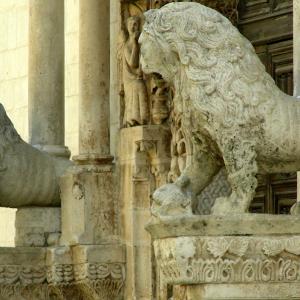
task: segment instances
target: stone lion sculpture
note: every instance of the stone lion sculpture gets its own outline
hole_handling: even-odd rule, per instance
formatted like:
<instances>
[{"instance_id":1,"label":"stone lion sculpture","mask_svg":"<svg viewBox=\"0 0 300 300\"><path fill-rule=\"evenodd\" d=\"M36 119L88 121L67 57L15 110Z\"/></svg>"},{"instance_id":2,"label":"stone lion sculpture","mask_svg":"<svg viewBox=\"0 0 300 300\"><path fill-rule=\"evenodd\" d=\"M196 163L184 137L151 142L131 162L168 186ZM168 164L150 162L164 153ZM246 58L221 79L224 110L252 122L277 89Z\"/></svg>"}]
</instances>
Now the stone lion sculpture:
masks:
<instances>
[{"instance_id":1,"label":"stone lion sculpture","mask_svg":"<svg viewBox=\"0 0 300 300\"><path fill-rule=\"evenodd\" d=\"M177 195L178 206L190 211L183 198L178 196L178 186L182 187L182 195L186 195L189 190L192 194L189 207L192 207L197 195L208 185L221 168L225 166L232 192L228 197L217 198L212 209L212 214L226 214L247 212L254 195L257 184L256 174L261 173L288 172L299 170L300 164L300 102L280 91L257 56L252 45L231 23L228 19L216 11L200 4L183 2L181 3L171 3L157 10L151 10L145 13L145 23L139 41L141 45L141 65L144 73L158 73L175 88L174 106L176 111L182 114L182 125L186 138L192 143L193 153L187 166L178 179L179 182L187 182L183 185L176 183L158 189L153 195L153 207L156 214L168 215L168 207L159 210L158 206L170 205L170 190L173 185ZM173 202L171 211L175 211Z\"/></svg>"},{"instance_id":2,"label":"stone lion sculpture","mask_svg":"<svg viewBox=\"0 0 300 300\"><path fill-rule=\"evenodd\" d=\"M60 206L59 183L59 178L71 164L69 160L53 157L44 152L33 147L22 140L8 117L2 104L0 104L0 206L16 208L26 206Z\"/></svg>"}]
</instances>

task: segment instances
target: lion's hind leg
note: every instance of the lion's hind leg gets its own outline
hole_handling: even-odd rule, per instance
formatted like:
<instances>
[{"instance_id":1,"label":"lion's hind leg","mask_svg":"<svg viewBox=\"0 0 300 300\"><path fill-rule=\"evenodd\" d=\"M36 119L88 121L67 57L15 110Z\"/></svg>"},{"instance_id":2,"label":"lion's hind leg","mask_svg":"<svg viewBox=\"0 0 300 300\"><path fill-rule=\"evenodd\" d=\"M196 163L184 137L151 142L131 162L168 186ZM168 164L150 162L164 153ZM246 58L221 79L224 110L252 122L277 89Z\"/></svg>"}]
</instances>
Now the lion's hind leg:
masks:
<instances>
[{"instance_id":1,"label":"lion's hind leg","mask_svg":"<svg viewBox=\"0 0 300 300\"><path fill-rule=\"evenodd\" d=\"M254 196L257 185L257 178L256 180L257 168L255 146L253 142L249 141L240 141L235 138L234 140L230 139L222 149L225 166L228 173L228 180L231 186L232 190L231 194L227 197L217 198L212 210L212 214L222 214L243 213L247 212Z\"/></svg>"}]
</instances>

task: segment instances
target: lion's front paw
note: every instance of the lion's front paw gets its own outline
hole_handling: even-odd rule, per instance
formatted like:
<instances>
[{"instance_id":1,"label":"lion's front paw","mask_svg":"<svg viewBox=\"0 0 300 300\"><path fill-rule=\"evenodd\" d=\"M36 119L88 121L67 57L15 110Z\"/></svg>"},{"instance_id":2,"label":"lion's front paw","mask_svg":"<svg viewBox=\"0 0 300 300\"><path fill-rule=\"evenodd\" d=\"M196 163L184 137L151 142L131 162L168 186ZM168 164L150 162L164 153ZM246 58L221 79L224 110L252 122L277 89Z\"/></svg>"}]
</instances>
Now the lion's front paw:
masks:
<instances>
[{"instance_id":1,"label":"lion's front paw","mask_svg":"<svg viewBox=\"0 0 300 300\"><path fill-rule=\"evenodd\" d=\"M153 195L153 202L151 208L152 215L157 217L170 216L175 216L192 215L192 202L191 197L188 192L183 191L177 184L166 184L155 191Z\"/></svg>"}]
</instances>

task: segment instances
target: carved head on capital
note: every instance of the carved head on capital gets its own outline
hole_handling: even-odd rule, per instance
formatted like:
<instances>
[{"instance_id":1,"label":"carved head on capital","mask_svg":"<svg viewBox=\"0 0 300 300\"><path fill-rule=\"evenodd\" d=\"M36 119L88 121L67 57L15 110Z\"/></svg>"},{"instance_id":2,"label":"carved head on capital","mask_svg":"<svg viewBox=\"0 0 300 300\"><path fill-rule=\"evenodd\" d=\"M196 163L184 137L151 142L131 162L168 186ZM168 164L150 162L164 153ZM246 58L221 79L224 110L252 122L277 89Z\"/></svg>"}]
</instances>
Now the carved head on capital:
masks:
<instances>
[{"instance_id":1,"label":"carved head on capital","mask_svg":"<svg viewBox=\"0 0 300 300\"><path fill-rule=\"evenodd\" d=\"M128 33L130 37L138 38L140 34L140 18L137 16L132 16L127 19L127 27Z\"/></svg>"}]
</instances>

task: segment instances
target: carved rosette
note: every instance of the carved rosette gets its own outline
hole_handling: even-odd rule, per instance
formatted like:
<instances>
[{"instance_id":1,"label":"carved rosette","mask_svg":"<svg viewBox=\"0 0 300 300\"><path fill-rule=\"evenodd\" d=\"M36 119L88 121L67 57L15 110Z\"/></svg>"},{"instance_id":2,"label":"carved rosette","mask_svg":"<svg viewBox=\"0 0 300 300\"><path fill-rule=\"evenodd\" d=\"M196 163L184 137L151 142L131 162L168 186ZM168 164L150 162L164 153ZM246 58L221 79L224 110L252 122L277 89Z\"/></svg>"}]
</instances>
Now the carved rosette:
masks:
<instances>
[{"instance_id":1,"label":"carved rosette","mask_svg":"<svg viewBox=\"0 0 300 300\"><path fill-rule=\"evenodd\" d=\"M299 282L300 278L300 236L296 236L288 237L284 236L268 237L253 237L249 236L239 237L220 237L182 237L161 239L154 242L156 259L161 276L167 284L176 285L184 285L208 283L287 283Z\"/></svg>"}]
</instances>

